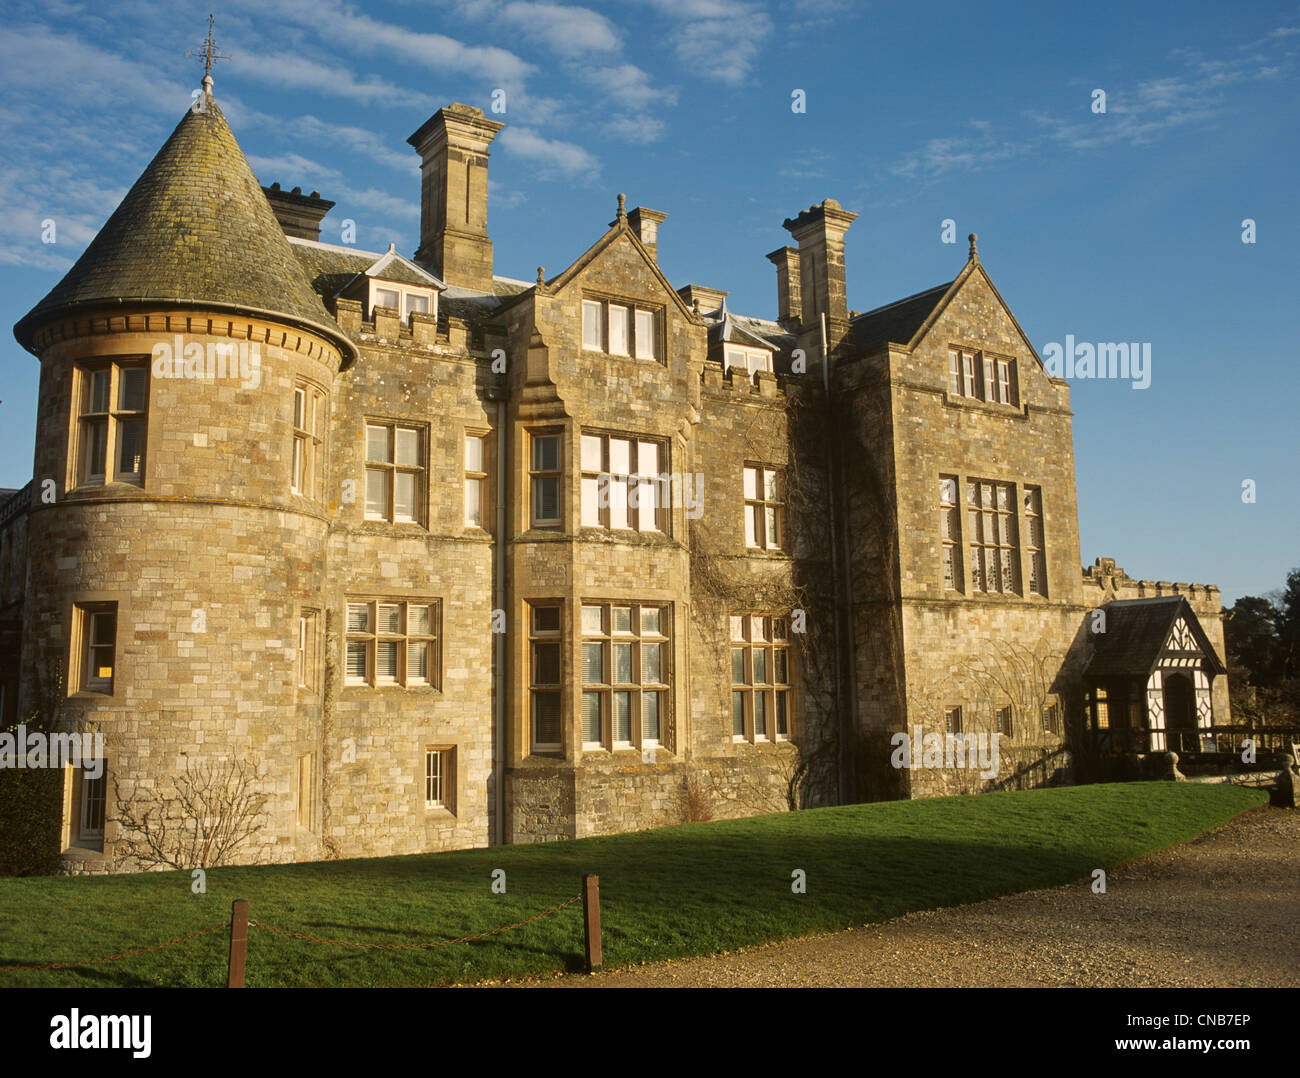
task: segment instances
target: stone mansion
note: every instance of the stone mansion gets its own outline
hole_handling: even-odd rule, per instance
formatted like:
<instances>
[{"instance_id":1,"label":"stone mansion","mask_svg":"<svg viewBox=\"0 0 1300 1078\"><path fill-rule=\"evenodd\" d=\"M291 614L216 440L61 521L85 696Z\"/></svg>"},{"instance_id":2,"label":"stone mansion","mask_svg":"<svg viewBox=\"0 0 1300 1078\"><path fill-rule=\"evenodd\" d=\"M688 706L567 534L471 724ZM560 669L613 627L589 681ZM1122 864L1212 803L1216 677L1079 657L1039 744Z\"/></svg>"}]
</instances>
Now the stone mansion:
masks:
<instances>
[{"instance_id":1,"label":"stone mansion","mask_svg":"<svg viewBox=\"0 0 1300 1078\"><path fill-rule=\"evenodd\" d=\"M331 201L256 180L205 78L203 92L75 265L13 330L41 367L33 482L0 503L0 688L6 725L31 718L104 733L104 774L66 768L60 849L69 872L137 868L143 804L169 809L189 766L247 765L248 834L230 860L246 863L383 855L571 838L792 808L1068 781L1106 746L1160 752L1228 721L1218 589L1130 578L1106 558L1081 571L1068 382L1050 375L981 263L975 237L953 280L861 314L846 306L845 239L856 216L830 198L783 221L792 243L772 252L778 296L773 318L736 314L720 288L669 283L657 264L667 213L624 204L573 265L523 281L495 275L487 221L489 147L502 125L462 103L443 107L407 139L422 163L420 245L412 252L362 250L319 240ZM1001 747L996 779L960 766L894 767L890 746L896 733L987 734Z\"/></svg>"}]
</instances>

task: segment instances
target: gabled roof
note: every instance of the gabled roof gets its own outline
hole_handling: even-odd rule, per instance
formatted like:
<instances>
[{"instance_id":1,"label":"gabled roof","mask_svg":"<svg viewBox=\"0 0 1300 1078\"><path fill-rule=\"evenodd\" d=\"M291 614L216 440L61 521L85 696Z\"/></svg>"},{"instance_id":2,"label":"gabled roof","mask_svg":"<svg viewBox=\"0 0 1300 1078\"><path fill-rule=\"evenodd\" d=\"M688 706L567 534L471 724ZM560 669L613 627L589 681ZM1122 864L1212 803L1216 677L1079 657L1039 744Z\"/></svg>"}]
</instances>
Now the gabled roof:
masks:
<instances>
[{"instance_id":1,"label":"gabled roof","mask_svg":"<svg viewBox=\"0 0 1300 1078\"><path fill-rule=\"evenodd\" d=\"M771 351L777 350L779 346L760 335L752 324L755 320L734 315L728 310L724 295L721 307L716 311L703 315L709 322L708 337L710 346L720 343L735 343L743 346L760 348Z\"/></svg>"},{"instance_id":2,"label":"gabled roof","mask_svg":"<svg viewBox=\"0 0 1300 1078\"><path fill-rule=\"evenodd\" d=\"M853 355L858 357L867 355L890 343L905 347L910 351L916 348L970 277L978 273L1003 309L1029 353L1046 373L1046 368L1034 345L1027 336L979 260L972 240L971 256L957 277L952 281L868 312L852 319L849 339Z\"/></svg>"},{"instance_id":3,"label":"gabled roof","mask_svg":"<svg viewBox=\"0 0 1300 1078\"><path fill-rule=\"evenodd\" d=\"M199 112L190 108L94 239L61 281L14 328L15 337L27 348L38 325L73 309L163 304L234 310L283 318L321 333L341 348L346 365L357 353L314 291L210 90Z\"/></svg>"},{"instance_id":4,"label":"gabled roof","mask_svg":"<svg viewBox=\"0 0 1300 1078\"><path fill-rule=\"evenodd\" d=\"M444 291L447 286L440 279L411 260L406 258L396 251L395 245L391 244L388 250L358 275Z\"/></svg>"},{"instance_id":5,"label":"gabled roof","mask_svg":"<svg viewBox=\"0 0 1300 1078\"><path fill-rule=\"evenodd\" d=\"M1084 673L1090 679L1117 677L1147 677L1156 666L1174 626L1181 617L1186 622L1202 654L1206 673L1221 674L1227 672L1187 600L1182 595L1151 598L1113 601L1105 605L1105 632L1094 634L1095 651Z\"/></svg>"},{"instance_id":6,"label":"gabled roof","mask_svg":"<svg viewBox=\"0 0 1300 1078\"><path fill-rule=\"evenodd\" d=\"M370 277L444 291L448 286L428 269L398 253L393 245L384 253L369 251L294 237L287 237L294 254L306 272L314 290L323 297L334 297L359 277Z\"/></svg>"},{"instance_id":7,"label":"gabled roof","mask_svg":"<svg viewBox=\"0 0 1300 1078\"><path fill-rule=\"evenodd\" d=\"M850 340L854 353L868 354L889 343L905 345L911 342L918 331L929 319L955 282L948 282L860 315L851 321Z\"/></svg>"},{"instance_id":8,"label":"gabled roof","mask_svg":"<svg viewBox=\"0 0 1300 1078\"><path fill-rule=\"evenodd\" d=\"M637 237L626 216L622 211L611 225L608 231L561 273L543 283L546 294L552 295L561 291L587 266L620 237L625 237L644 260L652 274L682 313L692 320L697 318L694 312L673 288L651 255ZM503 297L502 310L536 291L536 284L511 296Z\"/></svg>"}]
</instances>

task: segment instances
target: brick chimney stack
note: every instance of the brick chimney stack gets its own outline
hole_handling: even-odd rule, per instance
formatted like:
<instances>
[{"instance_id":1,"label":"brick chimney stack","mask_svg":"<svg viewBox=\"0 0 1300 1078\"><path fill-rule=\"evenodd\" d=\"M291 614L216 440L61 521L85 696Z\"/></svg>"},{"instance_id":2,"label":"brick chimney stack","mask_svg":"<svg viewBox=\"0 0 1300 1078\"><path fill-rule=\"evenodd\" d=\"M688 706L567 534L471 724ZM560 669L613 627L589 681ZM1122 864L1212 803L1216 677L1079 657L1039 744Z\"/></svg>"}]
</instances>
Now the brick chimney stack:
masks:
<instances>
[{"instance_id":1,"label":"brick chimney stack","mask_svg":"<svg viewBox=\"0 0 1300 1078\"><path fill-rule=\"evenodd\" d=\"M797 326L802 321L802 292L799 253L796 248L785 246L770 253L765 257L777 267L778 301L778 321L789 328Z\"/></svg>"},{"instance_id":2,"label":"brick chimney stack","mask_svg":"<svg viewBox=\"0 0 1300 1078\"><path fill-rule=\"evenodd\" d=\"M492 291L493 253L487 230L488 146L505 124L487 119L481 109L456 102L439 110L407 140L422 157L421 238L415 259L430 263L447 284L488 292Z\"/></svg>"},{"instance_id":3,"label":"brick chimney stack","mask_svg":"<svg viewBox=\"0 0 1300 1078\"><path fill-rule=\"evenodd\" d=\"M797 241L800 284L800 308L803 324L807 327L817 322L821 313L827 316L829 336L836 342L847 330L848 313L846 293L844 251L844 235L858 215L844 210L835 199L826 199L819 205L814 205L794 218L785 220L783 225Z\"/></svg>"}]
</instances>

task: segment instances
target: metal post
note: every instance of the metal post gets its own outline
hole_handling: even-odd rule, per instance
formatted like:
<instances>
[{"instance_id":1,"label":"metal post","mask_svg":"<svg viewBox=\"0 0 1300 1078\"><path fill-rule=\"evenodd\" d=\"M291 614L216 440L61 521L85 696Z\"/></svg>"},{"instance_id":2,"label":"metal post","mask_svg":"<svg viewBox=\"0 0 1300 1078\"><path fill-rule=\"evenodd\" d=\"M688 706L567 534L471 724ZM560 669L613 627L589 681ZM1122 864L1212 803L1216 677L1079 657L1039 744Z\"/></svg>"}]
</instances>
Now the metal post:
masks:
<instances>
[{"instance_id":1,"label":"metal post","mask_svg":"<svg viewBox=\"0 0 1300 1078\"><path fill-rule=\"evenodd\" d=\"M594 972L602 967L601 929L599 897L599 879L597 875L585 875L583 879L584 885L583 891L586 962L588 972Z\"/></svg>"},{"instance_id":2,"label":"metal post","mask_svg":"<svg viewBox=\"0 0 1300 1078\"><path fill-rule=\"evenodd\" d=\"M249 919L249 901L240 899L233 902L232 911L227 988L245 988L246 945Z\"/></svg>"}]
</instances>

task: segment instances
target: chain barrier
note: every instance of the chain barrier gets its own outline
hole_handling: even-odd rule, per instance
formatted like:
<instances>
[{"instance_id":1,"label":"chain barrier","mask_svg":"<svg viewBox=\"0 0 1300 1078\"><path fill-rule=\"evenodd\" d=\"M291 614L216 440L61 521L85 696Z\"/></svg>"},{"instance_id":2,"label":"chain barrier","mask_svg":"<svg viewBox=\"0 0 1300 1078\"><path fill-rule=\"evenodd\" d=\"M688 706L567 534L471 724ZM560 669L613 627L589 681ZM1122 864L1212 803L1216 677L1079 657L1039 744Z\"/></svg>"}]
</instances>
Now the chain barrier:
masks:
<instances>
[{"instance_id":1,"label":"chain barrier","mask_svg":"<svg viewBox=\"0 0 1300 1078\"><path fill-rule=\"evenodd\" d=\"M132 950L109 956L89 959L77 962L65 962L40 965L21 965L0 967L0 973L16 971L31 971L72 968L115 961L135 955L156 951L183 943L221 929L229 928L228 920L197 932L155 945Z\"/></svg>"},{"instance_id":2,"label":"chain barrier","mask_svg":"<svg viewBox=\"0 0 1300 1078\"><path fill-rule=\"evenodd\" d=\"M552 915L580 900L583 894L579 894L556 906L517 923L472 935L447 940L416 944L395 944L350 942L317 937L274 927L261 922L249 921L249 928L257 927L265 929L275 934L307 941L335 946L368 949L398 950L403 949L427 949L476 940L503 933Z\"/></svg>"},{"instance_id":3,"label":"chain barrier","mask_svg":"<svg viewBox=\"0 0 1300 1078\"><path fill-rule=\"evenodd\" d=\"M415 944L394 944L350 942L316 937L275 927L261 922L249 921L249 928L257 927L282 936L335 946L377 950L426 949L473 941L504 933L552 915L582 899L581 893L558 905L519 922L473 935L446 940ZM187 935L148 947L139 948L104 957L93 958L82 961L53 963L37 965L0 966L0 972L34 971L73 968L116 961L124 958L165 949L211 933L218 930L230 928L230 922L226 921Z\"/></svg>"}]
</instances>

